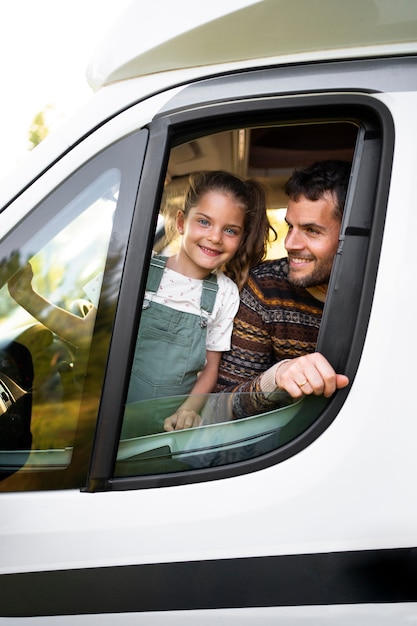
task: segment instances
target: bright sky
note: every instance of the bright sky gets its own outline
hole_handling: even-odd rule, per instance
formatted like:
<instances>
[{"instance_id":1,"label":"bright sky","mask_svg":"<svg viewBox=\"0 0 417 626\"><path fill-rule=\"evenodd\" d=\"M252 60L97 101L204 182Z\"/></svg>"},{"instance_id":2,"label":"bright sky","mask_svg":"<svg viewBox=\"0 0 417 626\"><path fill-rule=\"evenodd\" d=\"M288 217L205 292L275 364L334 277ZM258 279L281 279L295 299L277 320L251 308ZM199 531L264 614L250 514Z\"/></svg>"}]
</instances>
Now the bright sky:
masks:
<instances>
[{"instance_id":1,"label":"bright sky","mask_svg":"<svg viewBox=\"0 0 417 626\"><path fill-rule=\"evenodd\" d=\"M86 67L93 53L98 45L130 0L72 0L68 3L57 0L0 0L0 19L2 33L0 39L0 72L2 84L0 106L1 134L0 149L0 179L27 155L28 137L29 128L35 115L49 105L54 108L55 124L79 108L93 94L85 78Z\"/></svg>"}]
</instances>

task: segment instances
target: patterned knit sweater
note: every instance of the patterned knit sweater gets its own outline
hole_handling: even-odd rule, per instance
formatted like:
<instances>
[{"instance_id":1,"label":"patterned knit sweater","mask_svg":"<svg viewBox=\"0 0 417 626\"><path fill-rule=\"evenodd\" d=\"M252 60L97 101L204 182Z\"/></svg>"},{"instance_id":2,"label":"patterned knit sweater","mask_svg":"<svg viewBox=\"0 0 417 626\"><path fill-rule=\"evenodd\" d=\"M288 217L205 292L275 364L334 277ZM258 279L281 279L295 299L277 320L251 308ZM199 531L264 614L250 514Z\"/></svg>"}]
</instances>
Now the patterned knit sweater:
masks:
<instances>
[{"instance_id":1,"label":"patterned knit sweater","mask_svg":"<svg viewBox=\"0 0 417 626\"><path fill-rule=\"evenodd\" d=\"M287 281L288 267L287 257L279 260L267 261L254 268L241 294L241 303L234 324L231 350L223 354L219 370L219 376L216 391L239 392L252 392L252 397L242 396L238 402L233 402L234 417L242 417L260 412L277 405L289 404L291 400L285 392L279 392L281 399L270 400L261 392L259 382L262 373L279 361L314 352L323 310L323 303L316 299L304 288L293 286ZM252 406L245 406L248 402Z\"/></svg>"}]
</instances>

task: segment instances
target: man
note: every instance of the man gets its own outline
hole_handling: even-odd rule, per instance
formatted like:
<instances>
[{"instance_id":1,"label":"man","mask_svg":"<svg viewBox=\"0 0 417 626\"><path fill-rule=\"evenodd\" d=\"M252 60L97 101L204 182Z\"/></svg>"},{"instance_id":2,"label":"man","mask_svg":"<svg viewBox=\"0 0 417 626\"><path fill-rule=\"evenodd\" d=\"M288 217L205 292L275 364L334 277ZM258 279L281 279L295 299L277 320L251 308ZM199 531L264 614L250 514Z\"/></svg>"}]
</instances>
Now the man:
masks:
<instances>
[{"instance_id":1,"label":"man","mask_svg":"<svg viewBox=\"0 0 417 626\"><path fill-rule=\"evenodd\" d=\"M231 350L223 354L219 372L217 391L250 392L245 394L233 393L233 418L239 418L269 409L273 405L288 403L288 394L294 399L313 394L329 397L338 389L345 387L349 382L347 377L336 373L323 355L315 352L315 348L334 257L337 251L343 210L350 173L350 164L343 161L323 161L295 171L286 184L286 193L289 199L286 215L288 231L285 241L288 258L264 262L253 270L241 294L240 308L235 319Z\"/></svg>"}]
</instances>

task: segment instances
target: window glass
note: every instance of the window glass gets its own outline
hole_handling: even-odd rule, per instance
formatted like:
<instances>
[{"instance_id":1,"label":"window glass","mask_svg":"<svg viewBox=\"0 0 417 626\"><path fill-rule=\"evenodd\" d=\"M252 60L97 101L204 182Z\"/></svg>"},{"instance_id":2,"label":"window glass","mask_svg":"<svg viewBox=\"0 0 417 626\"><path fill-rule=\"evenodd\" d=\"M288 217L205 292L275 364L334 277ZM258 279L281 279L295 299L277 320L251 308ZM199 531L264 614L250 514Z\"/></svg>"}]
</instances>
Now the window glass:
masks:
<instances>
[{"instance_id":1,"label":"window glass","mask_svg":"<svg viewBox=\"0 0 417 626\"><path fill-rule=\"evenodd\" d=\"M188 396L157 399L128 404L125 411L123 429L118 451L115 473L116 477L181 471L219 466L253 458L282 446L307 427L306 418L302 400L266 411L236 420L232 418L231 406L235 398L233 394L223 393L221 394L209 394L201 398L201 421L200 426L172 432L155 432L154 423L158 424L159 416L166 417L172 413L170 405L175 407L187 400ZM252 400L249 394L239 394L239 401ZM309 412L310 420L314 420L317 414Z\"/></svg>"},{"instance_id":2,"label":"window glass","mask_svg":"<svg viewBox=\"0 0 417 626\"><path fill-rule=\"evenodd\" d=\"M178 472L220 466L255 458L283 446L306 430L317 418L327 401L320 398L292 401L289 396L277 395L276 402L270 396L266 409L254 393L211 393L200 397L199 421L190 428L173 432L165 432L164 421L189 399L188 395L174 394L137 399L130 391L142 383L135 379L134 364L123 420L115 468L115 477L123 477ZM285 221L286 197L284 191L285 183L293 170L320 160L330 159L353 160L359 124L337 120L325 120L314 123L295 123L256 128L241 128L200 137L172 148L153 248L153 257L175 255L178 250L178 234L172 226L178 213L182 209L190 173L201 170L224 170L244 178L255 178L267 188L268 218L278 234L268 247L266 259L277 259L285 256L284 240L287 230ZM179 330L172 321L161 318L160 328L147 328L144 314L140 330L153 340L154 351L143 352L144 343L137 342L135 356L146 377L154 380L157 370L179 372L179 359L171 348L179 342L191 341L185 353L194 354L193 331L189 330L187 338L178 340ZM148 280L153 280L154 272L152 260ZM145 299L143 309L154 306Z\"/></svg>"},{"instance_id":3,"label":"window glass","mask_svg":"<svg viewBox=\"0 0 417 626\"><path fill-rule=\"evenodd\" d=\"M118 199L121 176L119 169L108 169L90 183L68 203L56 207L53 217L28 240L3 266L3 278L8 280L1 289L0 374L1 395L0 414L0 469L4 477L20 468L21 473L31 473L37 470L62 470L70 464L76 431L89 351L114 212ZM89 315L91 321L83 326Z\"/></svg>"}]
</instances>

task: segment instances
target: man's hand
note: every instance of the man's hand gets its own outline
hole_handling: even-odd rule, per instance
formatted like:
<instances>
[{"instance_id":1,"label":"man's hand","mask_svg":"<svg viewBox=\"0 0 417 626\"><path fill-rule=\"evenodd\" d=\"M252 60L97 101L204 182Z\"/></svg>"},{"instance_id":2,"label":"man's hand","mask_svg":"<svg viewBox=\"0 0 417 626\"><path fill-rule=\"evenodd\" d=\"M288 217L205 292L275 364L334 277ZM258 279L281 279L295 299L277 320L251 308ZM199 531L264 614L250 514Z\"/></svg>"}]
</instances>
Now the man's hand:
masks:
<instances>
[{"instance_id":1,"label":"man's hand","mask_svg":"<svg viewBox=\"0 0 417 626\"><path fill-rule=\"evenodd\" d=\"M193 410L183 409L180 408L172 415L165 419L164 424L164 430L168 432L196 427L200 426L202 422L200 415Z\"/></svg>"},{"instance_id":2,"label":"man's hand","mask_svg":"<svg viewBox=\"0 0 417 626\"><path fill-rule=\"evenodd\" d=\"M337 374L327 360L322 354L316 352L311 354L296 358L283 362L278 367L275 373L275 380L277 387L286 391L294 398L300 398L304 395L322 395L329 397L338 389L342 389L348 385L349 381L346 375Z\"/></svg>"}]
</instances>

